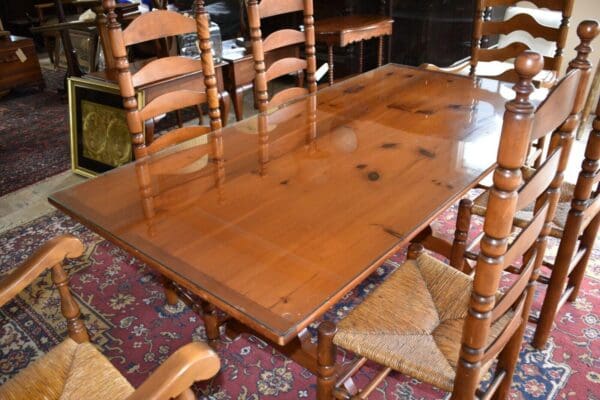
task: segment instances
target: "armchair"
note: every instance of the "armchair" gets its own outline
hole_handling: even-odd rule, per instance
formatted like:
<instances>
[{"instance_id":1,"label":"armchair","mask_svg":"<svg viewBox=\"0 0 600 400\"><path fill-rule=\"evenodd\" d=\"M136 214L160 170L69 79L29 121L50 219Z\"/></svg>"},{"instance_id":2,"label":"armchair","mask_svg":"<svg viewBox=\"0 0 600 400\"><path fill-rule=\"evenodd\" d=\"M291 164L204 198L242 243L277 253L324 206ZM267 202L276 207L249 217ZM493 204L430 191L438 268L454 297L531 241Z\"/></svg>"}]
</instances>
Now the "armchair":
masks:
<instances>
[{"instance_id":1,"label":"armchair","mask_svg":"<svg viewBox=\"0 0 600 400\"><path fill-rule=\"evenodd\" d=\"M172 355L136 390L105 357L89 342L89 335L80 317L80 310L68 287L68 277L62 266L62 261L66 258L76 258L82 255L85 246L76 238L68 234L48 241L27 260L6 276L0 279L0 306L4 305L45 271L51 269L52 279L57 287L61 298L61 311L67 321L68 338L41 358L35 361L13 378L0 387L0 398L8 400L17 399L100 399L155 400L176 398L180 400L190 400L196 398L189 387L196 381L209 379L219 371L220 361L216 353L204 343L191 343L184 346Z\"/></svg>"}]
</instances>

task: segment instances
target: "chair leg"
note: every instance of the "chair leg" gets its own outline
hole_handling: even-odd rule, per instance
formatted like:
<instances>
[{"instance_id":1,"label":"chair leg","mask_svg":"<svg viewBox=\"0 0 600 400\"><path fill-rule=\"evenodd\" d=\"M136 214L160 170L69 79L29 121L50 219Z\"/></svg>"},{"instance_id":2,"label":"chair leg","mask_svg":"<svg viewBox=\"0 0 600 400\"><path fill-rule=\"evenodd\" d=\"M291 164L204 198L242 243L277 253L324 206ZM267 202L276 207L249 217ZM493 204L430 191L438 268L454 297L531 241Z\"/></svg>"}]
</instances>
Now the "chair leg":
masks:
<instances>
[{"instance_id":1,"label":"chair leg","mask_svg":"<svg viewBox=\"0 0 600 400\"><path fill-rule=\"evenodd\" d=\"M540 349L544 348L546 344L551 331L554 320L560 306L568 278L568 270L577 249L578 236L581 226L581 214L575 212L572 208L567 217L566 229L563 233L554 265L550 276L550 280L547 287L538 322L532 343L533 347Z\"/></svg>"},{"instance_id":2,"label":"chair leg","mask_svg":"<svg viewBox=\"0 0 600 400\"><path fill-rule=\"evenodd\" d=\"M581 240L581 245L586 246L586 252L585 254L574 269L569 278L568 286L574 288L568 299L569 303L576 300L590 257L593 249L600 225L600 214L597 214L584 231Z\"/></svg>"},{"instance_id":3,"label":"chair leg","mask_svg":"<svg viewBox=\"0 0 600 400\"><path fill-rule=\"evenodd\" d=\"M61 264L61 262L53 267L51 272L52 280L57 288L58 289L61 301L61 310L63 315L67 321L68 336L78 343L89 342L89 335L85 326L80 317L80 309L77 303L73 298L70 290L68 284L69 279Z\"/></svg>"},{"instance_id":4,"label":"chair leg","mask_svg":"<svg viewBox=\"0 0 600 400\"><path fill-rule=\"evenodd\" d=\"M333 339L337 331L335 324L329 321L324 321L319 325L318 332L317 357L318 372L317 379L317 400L332 400L334 397L334 392L336 381L336 368L335 364L337 351L337 346L333 343Z\"/></svg>"},{"instance_id":5,"label":"chair leg","mask_svg":"<svg viewBox=\"0 0 600 400\"><path fill-rule=\"evenodd\" d=\"M450 261L450 265L459 270L466 273L470 273L472 271L467 271L468 266L464 256L466 250L469 231L471 222L473 202L469 199L462 199L459 204L456 227L452 247Z\"/></svg>"},{"instance_id":6,"label":"chair leg","mask_svg":"<svg viewBox=\"0 0 600 400\"><path fill-rule=\"evenodd\" d=\"M503 400L508 398L513 379L514 372L518 361L520 351L523 341L523 339L535 293L537 281L547 245L547 240L545 236L541 236L536 242L537 250L532 273L529 279L521 316L522 322L502 351L500 352L496 369L497 371L504 370L506 374L493 396L493 400ZM529 261L530 255L525 254L523 261L524 265Z\"/></svg>"},{"instance_id":7,"label":"chair leg","mask_svg":"<svg viewBox=\"0 0 600 400\"><path fill-rule=\"evenodd\" d=\"M330 86L334 84L334 61L333 46L329 44L328 49L328 54L329 74L328 72L329 80L329 84Z\"/></svg>"}]
</instances>

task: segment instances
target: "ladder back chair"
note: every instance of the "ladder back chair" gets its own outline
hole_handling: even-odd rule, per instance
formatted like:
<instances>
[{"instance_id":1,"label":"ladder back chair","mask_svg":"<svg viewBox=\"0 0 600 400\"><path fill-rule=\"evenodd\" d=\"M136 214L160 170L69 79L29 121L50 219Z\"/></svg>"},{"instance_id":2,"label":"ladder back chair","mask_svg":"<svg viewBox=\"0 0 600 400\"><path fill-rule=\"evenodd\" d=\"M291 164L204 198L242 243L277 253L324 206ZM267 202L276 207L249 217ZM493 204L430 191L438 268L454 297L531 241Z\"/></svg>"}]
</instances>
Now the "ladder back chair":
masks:
<instances>
[{"instance_id":1,"label":"ladder back chair","mask_svg":"<svg viewBox=\"0 0 600 400\"><path fill-rule=\"evenodd\" d=\"M470 67L470 75L475 75L480 62L501 61L508 66L496 77L501 80L515 82L518 77L507 61L513 59L522 52L529 49L540 52L544 49L544 71L548 71L545 77L535 77L548 87L556 81L561 67L563 50L567 39L569 20L571 16L574 0L528 0L538 8L520 7L515 6L522 0L477 0L476 13L474 21L471 57L469 61ZM490 20L489 16L493 8L507 7L505 20L500 21ZM488 37L497 35L501 35L498 47L482 48L482 44ZM559 26L549 26L555 19ZM517 31L526 33L517 37ZM509 38L514 35L516 40L512 42ZM554 46L544 45L543 40ZM542 38L542 44L535 43ZM548 14L558 14L548 18Z\"/></svg>"},{"instance_id":2,"label":"ladder back chair","mask_svg":"<svg viewBox=\"0 0 600 400\"><path fill-rule=\"evenodd\" d=\"M565 283L565 279L577 269L576 277L570 283L577 281L578 287L587 263L588 257L584 257L587 247L594 244L589 241L580 244L580 251L573 253L577 240L573 241L573 237L566 235L567 229L577 231L578 229L568 225L570 210L576 194L576 186L563 180L563 176L568 164L575 131L578 126L592 67L588 59L592 50L590 44L599 32L599 24L594 21L583 21L577 29L581 42L577 49L577 57L569 63L568 72L580 70L580 78L572 112L568 119L557 130L553 124L559 114L548 117L535 125L536 136L543 136L547 132L551 133L549 152L560 146L563 151L556 178L553 183L553 189L556 194L554 217L548 234L560 241L561 257L552 262L545 260L544 265L552 270L549 276L540 276L539 282L545 284L554 283L547 290L548 299L544 301L546 305L539 317L530 316L530 322L539 323L533 342L534 347L541 348L545 347L555 314L568 296L573 302L578 294L575 290L573 295L565 296L559 301L556 295L564 290L557 285ZM459 207L459 219L470 220L471 214L485 216L489 194L486 190L472 202L463 201ZM463 256L473 259L474 255L470 250L477 244L475 239L464 254L454 246L453 265L458 268L465 267ZM515 215L513 223L516 228L521 228L528 223L533 205ZM522 171L524 178L528 179L535 173L535 169L525 166ZM466 234L457 229L457 239L464 246ZM551 109L559 106L555 104L545 104L541 106ZM586 202L580 196L579 200ZM461 226L466 227L466 222Z\"/></svg>"},{"instance_id":3,"label":"ladder back chair","mask_svg":"<svg viewBox=\"0 0 600 400\"><path fill-rule=\"evenodd\" d=\"M195 381L211 379L220 370L220 360L216 353L205 343L190 343L177 350L136 389L120 373L90 342L89 334L80 317L80 309L69 288L68 277L63 267L64 259L79 258L84 252L84 246L79 239L69 235L64 235L50 240L43 245L29 258L0 281L0 306L3 306L29 285L43 273L50 269L52 280L59 292L62 313L67 322L68 338L49 352L29 365L15 376L0 386L0 399L43 399L47 400L70 399L89 399L166 400L170 399L187 400L196 398L191 388Z\"/></svg>"},{"instance_id":4,"label":"ladder back chair","mask_svg":"<svg viewBox=\"0 0 600 400\"><path fill-rule=\"evenodd\" d=\"M144 14L137 18L126 28L122 30L115 12L115 0L103 0L103 6L107 15L107 26L111 49L117 69L119 86L127 116L127 124L130 131L134 156L138 159L161 150L171 145L220 130L221 124L219 105L219 97L210 42L209 17L204 7L204 0L195 0L195 19L187 17L175 12L164 10L158 10ZM159 58L148 63L135 73L131 71L127 56L127 47L138 43L196 32L199 39L201 54L201 61L179 56ZM204 103L208 104L210 126L188 126L175 129L155 139L149 135L144 136L144 125L152 121L156 117L165 113L189 107L197 107ZM157 97L140 109L135 96L135 88L151 82L160 81L198 71L203 71L205 91L181 89L166 93Z\"/></svg>"},{"instance_id":5,"label":"ladder back chair","mask_svg":"<svg viewBox=\"0 0 600 400\"><path fill-rule=\"evenodd\" d=\"M320 325L318 343L318 393L321 399L338 398L365 398L393 369L452 393L451 399L507 398L518 356L534 292L534 285L546 246L546 228L552 217L550 185L555 176L562 149L558 147L537 171L535 176L523 185L521 173L535 121L547 117L547 113L538 114L528 98L534 90L532 79L543 67L543 56L533 52L525 52L516 58L515 67L520 79L515 86L516 98L507 102L488 212L484 226L484 235L473 276L468 275L424 253L422 244L412 244L409 250L408 261L396 270L361 304L336 326L327 320ZM531 222L509 246L508 239L512 229L511 215L537 198L542 199ZM349 379L368 358L386 367L360 392ZM359 355L358 362L336 376L334 363L337 345ZM523 258L523 273L501 295L498 290L503 271ZM567 89L552 92L551 101L567 103L563 117L568 118L576 86L568 85ZM499 359L491 382L485 394L479 390L480 381L495 359ZM572 80L577 80L579 73L574 71Z\"/></svg>"},{"instance_id":6,"label":"ladder back chair","mask_svg":"<svg viewBox=\"0 0 600 400\"><path fill-rule=\"evenodd\" d=\"M256 76L254 81L255 87L256 102L260 112L266 111L269 107L274 108L294 98L310 93L316 92L317 88L315 73L316 73L316 60L313 0L263 0L259 3L255 0L247 0L247 10ZM263 40L261 30L261 19L292 12L303 12L304 20L304 32L292 29L283 29L274 32ZM268 83L274 79L290 74L306 70L307 88L299 87L289 88L278 92L269 101ZM305 59L289 57L275 61L267 69L265 63L265 52L275 49L301 43L305 45Z\"/></svg>"},{"instance_id":7,"label":"ladder back chair","mask_svg":"<svg viewBox=\"0 0 600 400\"><path fill-rule=\"evenodd\" d=\"M597 107L592 129L586 146L585 155L577 181L573 191L570 210L567 215L558 250L554 263L543 263L552 270L550 277L540 276L540 281L548 285L539 317L530 317L537 325L533 341L534 348L543 348L549 337L554 319L558 311L566 301L572 302L576 300L598 233L600 222L600 115L600 101Z\"/></svg>"}]
</instances>

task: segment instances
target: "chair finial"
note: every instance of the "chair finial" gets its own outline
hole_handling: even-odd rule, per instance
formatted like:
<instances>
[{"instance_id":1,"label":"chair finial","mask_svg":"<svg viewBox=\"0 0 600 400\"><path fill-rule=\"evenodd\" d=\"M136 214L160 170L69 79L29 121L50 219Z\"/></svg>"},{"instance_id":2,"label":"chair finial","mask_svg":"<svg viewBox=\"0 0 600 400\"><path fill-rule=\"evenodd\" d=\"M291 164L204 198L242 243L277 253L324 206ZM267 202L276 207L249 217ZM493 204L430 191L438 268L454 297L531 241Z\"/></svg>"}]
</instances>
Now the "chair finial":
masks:
<instances>
[{"instance_id":1,"label":"chair finial","mask_svg":"<svg viewBox=\"0 0 600 400\"><path fill-rule=\"evenodd\" d=\"M575 48L577 55L569 64L568 69L569 71L576 68L587 70L591 69L591 64L588 59L589 54L592 52L591 42L593 41L600 31L598 21L586 20L579 24L577 30L577 34L580 40L580 42Z\"/></svg>"}]
</instances>

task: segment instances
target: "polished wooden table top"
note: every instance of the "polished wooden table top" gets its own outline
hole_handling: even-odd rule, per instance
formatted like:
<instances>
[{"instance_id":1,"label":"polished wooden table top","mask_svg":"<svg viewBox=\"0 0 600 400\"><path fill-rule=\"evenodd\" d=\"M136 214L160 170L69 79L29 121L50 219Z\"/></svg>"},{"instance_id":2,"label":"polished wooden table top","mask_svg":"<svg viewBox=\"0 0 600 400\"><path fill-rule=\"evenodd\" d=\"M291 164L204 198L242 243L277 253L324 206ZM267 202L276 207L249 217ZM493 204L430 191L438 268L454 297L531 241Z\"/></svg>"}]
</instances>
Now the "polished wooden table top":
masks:
<instances>
[{"instance_id":1,"label":"polished wooden table top","mask_svg":"<svg viewBox=\"0 0 600 400\"><path fill-rule=\"evenodd\" d=\"M325 89L266 115L254 117L223 129L224 167L208 162L212 148L197 141L184 144L52 195L49 202L105 237L112 240L170 278L281 345L287 343L375 269L470 188L494 166L505 100L514 96L509 84L483 79L473 79L396 65L387 65Z\"/></svg>"}]
</instances>

